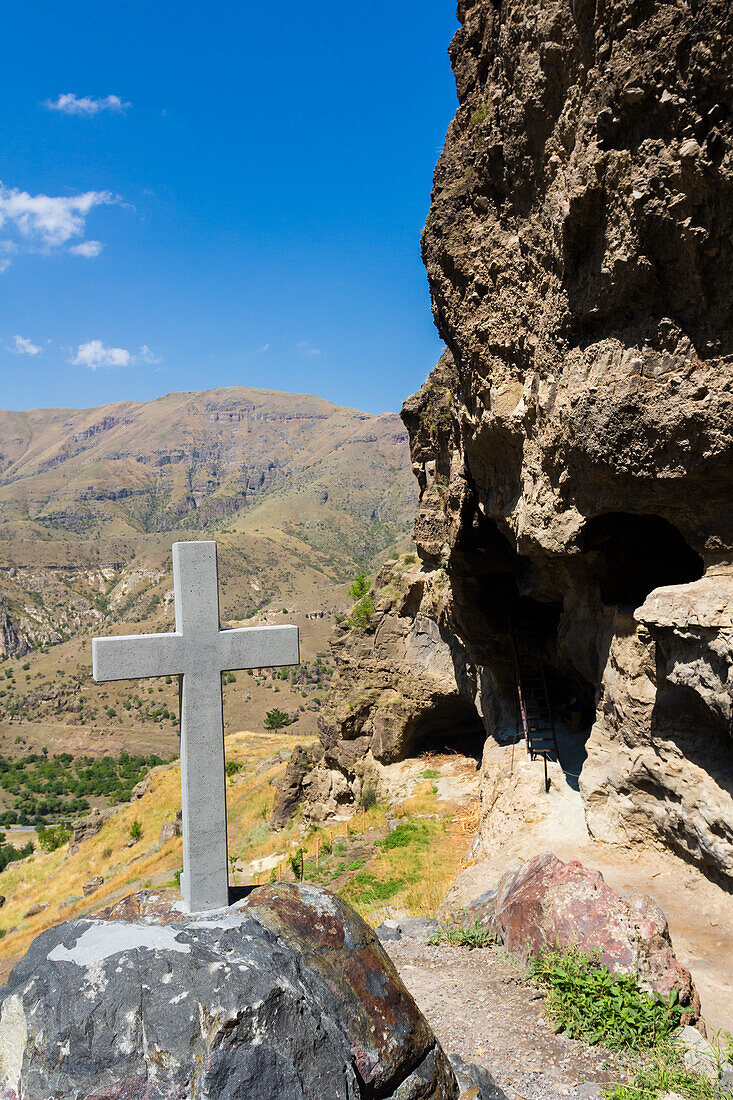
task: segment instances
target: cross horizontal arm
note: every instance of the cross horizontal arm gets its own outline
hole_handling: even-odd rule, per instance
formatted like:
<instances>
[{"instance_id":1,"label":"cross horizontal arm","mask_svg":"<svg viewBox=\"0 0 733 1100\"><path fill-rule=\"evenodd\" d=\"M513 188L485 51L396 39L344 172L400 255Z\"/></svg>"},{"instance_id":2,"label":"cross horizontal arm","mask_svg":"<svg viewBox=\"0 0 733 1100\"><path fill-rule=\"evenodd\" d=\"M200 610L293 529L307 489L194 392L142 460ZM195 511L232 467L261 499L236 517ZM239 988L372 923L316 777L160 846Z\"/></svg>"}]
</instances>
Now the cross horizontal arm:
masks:
<instances>
[{"instance_id":1,"label":"cross horizontal arm","mask_svg":"<svg viewBox=\"0 0 733 1100\"><path fill-rule=\"evenodd\" d=\"M92 642L93 676L96 681L131 679L167 675L178 675L184 672L184 656L182 635L161 633L101 638L94 638Z\"/></svg>"},{"instance_id":2,"label":"cross horizontal arm","mask_svg":"<svg viewBox=\"0 0 733 1100\"><path fill-rule=\"evenodd\" d=\"M299 639L297 626L284 625L275 627L249 627L219 631L217 645L219 666L222 671L252 668L260 668L299 664Z\"/></svg>"}]
</instances>

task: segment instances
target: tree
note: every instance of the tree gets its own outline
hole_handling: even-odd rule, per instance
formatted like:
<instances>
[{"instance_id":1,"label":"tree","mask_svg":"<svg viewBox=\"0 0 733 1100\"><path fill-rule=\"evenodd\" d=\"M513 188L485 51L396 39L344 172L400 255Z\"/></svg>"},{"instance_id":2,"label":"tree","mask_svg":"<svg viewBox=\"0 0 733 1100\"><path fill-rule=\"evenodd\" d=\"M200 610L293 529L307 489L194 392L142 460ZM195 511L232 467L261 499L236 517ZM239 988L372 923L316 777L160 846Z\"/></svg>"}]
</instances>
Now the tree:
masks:
<instances>
[{"instance_id":1,"label":"tree","mask_svg":"<svg viewBox=\"0 0 733 1100\"><path fill-rule=\"evenodd\" d=\"M264 723L265 729L272 730L279 730L289 725L291 720L287 713L277 708L273 708L266 713Z\"/></svg>"},{"instance_id":2,"label":"tree","mask_svg":"<svg viewBox=\"0 0 733 1100\"><path fill-rule=\"evenodd\" d=\"M348 590L348 596L354 601L362 600L367 594L370 586L367 578L365 574L362 572L357 574L352 584Z\"/></svg>"}]
</instances>

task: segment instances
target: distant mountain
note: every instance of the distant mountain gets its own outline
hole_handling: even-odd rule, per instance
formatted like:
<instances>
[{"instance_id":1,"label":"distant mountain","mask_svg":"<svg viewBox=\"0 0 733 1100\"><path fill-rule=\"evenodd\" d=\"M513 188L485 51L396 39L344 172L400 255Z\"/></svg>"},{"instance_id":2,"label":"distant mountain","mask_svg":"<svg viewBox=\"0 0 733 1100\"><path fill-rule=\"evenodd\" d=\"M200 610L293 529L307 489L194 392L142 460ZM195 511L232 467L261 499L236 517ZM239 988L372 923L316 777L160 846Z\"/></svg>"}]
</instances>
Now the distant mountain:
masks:
<instances>
[{"instance_id":1,"label":"distant mountain","mask_svg":"<svg viewBox=\"0 0 733 1100\"><path fill-rule=\"evenodd\" d=\"M0 649L18 648L18 635L39 643L76 633L101 616L152 618L170 612L170 545L177 537L215 537L221 546L223 613L242 618L272 599L308 594L348 579L357 569L366 568L409 532L416 499L405 430L397 414L371 415L308 395L239 387L170 394L148 403L125 401L90 409L39 409L20 412L0 411L0 602Z\"/></svg>"}]
</instances>

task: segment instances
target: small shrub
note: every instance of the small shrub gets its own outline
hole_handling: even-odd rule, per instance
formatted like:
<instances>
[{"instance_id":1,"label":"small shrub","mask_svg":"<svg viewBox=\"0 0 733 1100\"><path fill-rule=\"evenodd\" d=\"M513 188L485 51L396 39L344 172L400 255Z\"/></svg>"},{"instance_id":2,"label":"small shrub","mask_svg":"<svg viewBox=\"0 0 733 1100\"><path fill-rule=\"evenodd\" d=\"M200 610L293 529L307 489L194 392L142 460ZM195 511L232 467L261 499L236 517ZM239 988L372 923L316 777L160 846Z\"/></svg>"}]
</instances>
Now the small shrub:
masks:
<instances>
[{"instance_id":1,"label":"small shrub","mask_svg":"<svg viewBox=\"0 0 733 1100\"><path fill-rule=\"evenodd\" d=\"M362 788L360 796L360 804L363 809L369 809L377 804L378 801L376 785L373 783L369 783Z\"/></svg>"},{"instance_id":2,"label":"small shrub","mask_svg":"<svg viewBox=\"0 0 733 1100\"><path fill-rule=\"evenodd\" d=\"M674 989L668 1002L658 994L653 996L640 990L636 978L625 974L613 974L599 962L598 952L590 954L571 948L548 951L529 962L529 977L546 990L546 1006L549 1016L560 1030L565 1030L570 1038L583 1039L590 1043L601 1043L612 1048L634 1048L655 1046L669 1036L679 1025L682 1009L678 1002L678 991Z\"/></svg>"},{"instance_id":3,"label":"small shrub","mask_svg":"<svg viewBox=\"0 0 733 1100\"><path fill-rule=\"evenodd\" d=\"M266 712L264 723L265 729L272 730L279 730L289 725L291 721L287 713L278 708L274 708Z\"/></svg>"},{"instance_id":4,"label":"small shrub","mask_svg":"<svg viewBox=\"0 0 733 1100\"><path fill-rule=\"evenodd\" d=\"M440 777L440 773L438 770L431 768L427 768L422 772L422 777L426 779L435 779Z\"/></svg>"},{"instance_id":5,"label":"small shrub","mask_svg":"<svg viewBox=\"0 0 733 1100\"><path fill-rule=\"evenodd\" d=\"M41 826L37 830L38 843L42 851L46 852L50 852L54 851L70 840L74 832L68 825L62 824L45 828Z\"/></svg>"},{"instance_id":6,"label":"small shrub","mask_svg":"<svg viewBox=\"0 0 733 1100\"><path fill-rule=\"evenodd\" d=\"M102 855L102 860L106 860L112 857L112 847L108 847L103 850Z\"/></svg>"},{"instance_id":7,"label":"small shrub","mask_svg":"<svg viewBox=\"0 0 733 1100\"><path fill-rule=\"evenodd\" d=\"M231 778L242 770L243 764L240 762L232 760L227 760L225 763L225 773L228 778Z\"/></svg>"},{"instance_id":8,"label":"small shrub","mask_svg":"<svg viewBox=\"0 0 733 1100\"><path fill-rule=\"evenodd\" d=\"M368 596L366 596L355 604L348 622L352 629L362 632L368 627L375 610L374 601Z\"/></svg>"},{"instance_id":9,"label":"small shrub","mask_svg":"<svg viewBox=\"0 0 733 1100\"><path fill-rule=\"evenodd\" d=\"M142 825L139 820L135 819L130 827L129 834L130 838L136 840L141 838L142 834Z\"/></svg>"},{"instance_id":10,"label":"small shrub","mask_svg":"<svg viewBox=\"0 0 733 1100\"><path fill-rule=\"evenodd\" d=\"M303 875L303 860L306 853L304 847L300 847L288 857L288 863L297 881L302 881Z\"/></svg>"},{"instance_id":11,"label":"small shrub","mask_svg":"<svg viewBox=\"0 0 733 1100\"><path fill-rule=\"evenodd\" d=\"M352 584L348 590L348 597L354 601L360 601L366 596L369 590L369 583L365 574L362 572L357 574Z\"/></svg>"}]
</instances>

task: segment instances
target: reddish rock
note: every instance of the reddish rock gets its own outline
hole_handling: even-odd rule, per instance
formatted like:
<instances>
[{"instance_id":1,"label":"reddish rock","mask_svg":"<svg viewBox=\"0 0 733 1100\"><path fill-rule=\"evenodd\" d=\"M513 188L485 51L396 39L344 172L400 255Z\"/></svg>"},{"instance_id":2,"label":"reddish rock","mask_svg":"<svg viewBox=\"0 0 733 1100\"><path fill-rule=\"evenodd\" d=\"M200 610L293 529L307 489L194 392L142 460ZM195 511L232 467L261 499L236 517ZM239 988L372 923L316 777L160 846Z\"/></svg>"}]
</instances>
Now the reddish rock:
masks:
<instances>
[{"instance_id":1,"label":"reddish rock","mask_svg":"<svg viewBox=\"0 0 733 1100\"><path fill-rule=\"evenodd\" d=\"M601 962L611 971L637 974L641 987L668 997L676 986L681 1003L687 1008L681 1022L694 1023L700 1015L700 1001L689 971L676 960L666 918L657 904L647 896L622 896L608 885L600 872L587 868L577 861L563 862L548 852L535 857L521 867L510 872L501 880L494 903L492 925L510 952L525 959L546 949L569 946L588 952L599 949Z\"/></svg>"}]
</instances>

